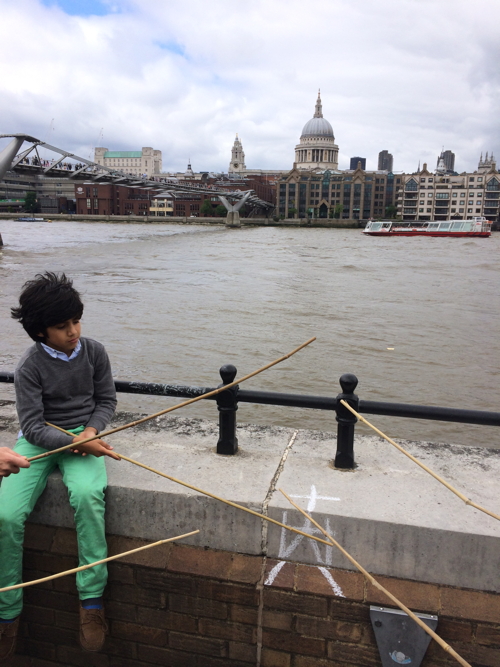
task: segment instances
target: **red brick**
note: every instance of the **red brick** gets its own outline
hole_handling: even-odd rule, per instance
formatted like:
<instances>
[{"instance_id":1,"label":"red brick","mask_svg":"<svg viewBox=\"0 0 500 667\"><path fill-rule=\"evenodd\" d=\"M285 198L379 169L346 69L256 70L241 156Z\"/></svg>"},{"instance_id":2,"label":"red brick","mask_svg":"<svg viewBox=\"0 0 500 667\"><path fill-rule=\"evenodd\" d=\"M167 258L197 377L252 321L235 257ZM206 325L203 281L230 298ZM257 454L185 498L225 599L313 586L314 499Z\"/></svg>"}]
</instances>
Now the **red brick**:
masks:
<instances>
[{"instance_id":1,"label":"red brick","mask_svg":"<svg viewBox=\"0 0 500 667\"><path fill-rule=\"evenodd\" d=\"M440 611L440 602L439 587L436 585L392 578L377 576L375 579L400 601L413 611L419 611L429 613ZM395 606L395 603L390 600L387 596L377 589L371 583L367 583L366 601L371 604L375 604Z\"/></svg>"},{"instance_id":2,"label":"red brick","mask_svg":"<svg viewBox=\"0 0 500 667\"><path fill-rule=\"evenodd\" d=\"M441 614L445 616L495 623L500 623L500 594L493 594L474 591L442 587L440 592L441 594Z\"/></svg>"},{"instance_id":3,"label":"red brick","mask_svg":"<svg viewBox=\"0 0 500 667\"><path fill-rule=\"evenodd\" d=\"M264 610L262 616L262 623L263 627L292 631L293 615L290 613L280 612L276 611Z\"/></svg>"},{"instance_id":4,"label":"red brick","mask_svg":"<svg viewBox=\"0 0 500 667\"><path fill-rule=\"evenodd\" d=\"M466 660L475 666L488 667L500 667L500 650L479 645L454 643L453 647L458 654Z\"/></svg>"},{"instance_id":5,"label":"red brick","mask_svg":"<svg viewBox=\"0 0 500 667\"><path fill-rule=\"evenodd\" d=\"M456 621L444 618L440 618L438 624L437 632L442 639L448 641L471 642L473 639L472 624L469 622L464 622Z\"/></svg>"},{"instance_id":6,"label":"red brick","mask_svg":"<svg viewBox=\"0 0 500 667\"><path fill-rule=\"evenodd\" d=\"M229 605L229 617L232 621L241 623L245 623L253 625L256 625L258 620L258 609L255 607L250 607L239 605Z\"/></svg>"},{"instance_id":7,"label":"red brick","mask_svg":"<svg viewBox=\"0 0 500 667\"><path fill-rule=\"evenodd\" d=\"M296 634L277 630L263 629L262 636L262 642L264 646L274 649L292 653L296 653L320 657L325 655L325 641L320 639L304 637Z\"/></svg>"},{"instance_id":8,"label":"red brick","mask_svg":"<svg viewBox=\"0 0 500 667\"><path fill-rule=\"evenodd\" d=\"M79 614L62 611L55 611L55 626L68 629L75 631L79 631Z\"/></svg>"},{"instance_id":9,"label":"red brick","mask_svg":"<svg viewBox=\"0 0 500 667\"><path fill-rule=\"evenodd\" d=\"M327 659L312 658L308 656L298 655L294 656L293 667L346 667L347 662L339 662ZM375 666L381 663L374 663Z\"/></svg>"},{"instance_id":10,"label":"red brick","mask_svg":"<svg viewBox=\"0 0 500 667\"><path fill-rule=\"evenodd\" d=\"M17 648L17 652L26 654L44 660L56 660L56 648L53 643L38 641L28 638L23 638L18 641Z\"/></svg>"},{"instance_id":11,"label":"red brick","mask_svg":"<svg viewBox=\"0 0 500 667\"><path fill-rule=\"evenodd\" d=\"M73 665L79 667L109 667L109 659L107 655L96 653L83 652L80 648L72 648L65 646L59 646L57 649L57 657L59 662L64 665Z\"/></svg>"},{"instance_id":12,"label":"red brick","mask_svg":"<svg viewBox=\"0 0 500 667\"><path fill-rule=\"evenodd\" d=\"M175 593L189 595L195 594L195 582L193 577L185 577L167 572L160 572L144 569L136 569L136 579L139 586L146 588L150 588L154 590L160 590L169 593Z\"/></svg>"},{"instance_id":13,"label":"red brick","mask_svg":"<svg viewBox=\"0 0 500 667\"><path fill-rule=\"evenodd\" d=\"M125 563L160 569L166 569L172 543L167 543L120 558L120 563ZM120 536L108 536L108 552L110 556L154 543L150 541Z\"/></svg>"},{"instance_id":14,"label":"red brick","mask_svg":"<svg viewBox=\"0 0 500 667\"><path fill-rule=\"evenodd\" d=\"M260 579L262 571L262 557L258 556L252 556L241 554L232 554L232 559L228 575L228 580L233 582L253 584L257 584Z\"/></svg>"},{"instance_id":15,"label":"red brick","mask_svg":"<svg viewBox=\"0 0 500 667\"><path fill-rule=\"evenodd\" d=\"M151 667L151 663L146 663L142 661L139 661L135 659L127 659L121 656L110 656L110 667Z\"/></svg>"},{"instance_id":16,"label":"red brick","mask_svg":"<svg viewBox=\"0 0 500 667\"><path fill-rule=\"evenodd\" d=\"M251 663L255 665L257 648L256 645L251 645L246 643L242 643L231 641L229 643L229 658L231 661L238 660L243 662L247 662Z\"/></svg>"},{"instance_id":17,"label":"red brick","mask_svg":"<svg viewBox=\"0 0 500 667\"><path fill-rule=\"evenodd\" d=\"M172 572L177 572L206 577L212 577L218 579L227 580L231 569L232 561L232 554L228 552L177 545L173 545L168 563L168 570Z\"/></svg>"},{"instance_id":18,"label":"red brick","mask_svg":"<svg viewBox=\"0 0 500 667\"><path fill-rule=\"evenodd\" d=\"M165 596L161 591L149 589L144 589L139 586L132 586L122 585L114 583L107 587L107 598L114 601L123 602L135 605L146 606L160 608L165 607Z\"/></svg>"},{"instance_id":19,"label":"red brick","mask_svg":"<svg viewBox=\"0 0 500 667\"><path fill-rule=\"evenodd\" d=\"M108 564L108 582L115 582L123 584L134 585L135 583L134 568L130 566L126 565L122 565L113 561Z\"/></svg>"},{"instance_id":20,"label":"red brick","mask_svg":"<svg viewBox=\"0 0 500 667\"><path fill-rule=\"evenodd\" d=\"M235 603L248 606L257 606L259 603L259 593L255 588L210 581L204 580L197 580L195 583L196 596L203 598L207 598L224 602Z\"/></svg>"},{"instance_id":21,"label":"red brick","mask_svg":"<svg viewBox=\"0 0 500 667\"><path fill-rule=\"evenodd\" d=\"M329 600L329 616L333 619L355 622L370 623L369 606L362 604L353 602L349 602L342 599L335 598Z\"/></svg>"},{"instance_id":22,"label":"red brick","mask_svg":"<svg viewBox=\"0 0 500 667\"><path fill-rule=\"evenodd\" d=\"M29 622L38 623L43 620L44 624L50 625L54 624L55 613L52 609L48 609L44 607L40 607L32 605L26 605L25 603L23 610L22 618L24 622Z\"/></svg>"},{"instance_id":23,"label":"red brick","mask_svg":"<svg viewBox=\"0 0 500 667\"><path fill-rule=\"evenodd\" d=\"M44 573L39 576L45 576L58 573L78 566L78 561L77 557L65 556L54 554L29 551L24 553L23 562L24 570L36 570Z\"/></svg>"},{"instance_id":24,"label":"red brick","mask_svg":"<svg viewBox=\"0 0 500 667\"><path fill-rule=\"evenodd\" d=\"M68 593L73 595L77 594L76 584L76 580L75 575L69 575L53 580L52 583L53 590L64 593Z\"/></svg>"},{"instance_id":25,"label":"red brick","mask_svg":"<svg viewBox=\"0 0 500 667\"><path fill-rule=\"evenodd\" d=\"M278 588L290 590L290 591L294 589L295 581L295 574L296 564L287 562L284 563L271 583L267 583L269 575L275 566L276 567L281 561L272 559L268 559L266 563L265 579L264 580L266 586L271 586L274 588Z\"/></svg>"},{"instance_id":26,"label":"red brick","mask_svg":"<svg viewBox=\"0 0 500 667\"><path fill-rule=\"evenodd\" d=\"M57 528L53 540L51 550L54 553L77 556L78 552L77 539L75 530L61 528Z\"/></svg>"},{"instance_id":27,"label":"red brick","mask_svg":"<svg viewBox=\"0 0 500 667\"><path fill-rule=\"evenodd\" d=\"M196 619L189 615L175 613L171 611L150 609L148 608L138 608L138 622L145 625L183 632L192 633L196 633L197 629L197 624Z\"/></svg>"},{"instance_id":28,"label":"red brick","mask_svg":"<svg viewBox=\"0 0 500 667\"><path fill-rule=\"evenodd\" d=\"M201 618L198 623L200 635L242 642L253 643L256 641L256 628L252 626L205 618Z\"/></svg>"},{"instance_id":29,"label":"red brick","mask_svg":"<svg viewBox=\"0 0 500 667\"><path fill-rule=\"evenodd\" d=\"M51 643L57 645L78 646L78 639L77 635L74 631L51 626L46 626L38 623L36 624L28 624L29 630L29 637L38 641Z\"/></svg>"},{"instance_id":30,"label":"red brick","mask_svg":"<svg viewBox=\"0 0 500 667\"><path fill-rule=\"evenodd\" d=\"M167 640L167 634L166 630L159 629L133 623L127 623L119 621L112 621L112 634L114 637L121 638L131 641L141 642L149 645L164 646Z\"/></svg>"},{"instance_id":31,"label":"red brick","mask_svg":"<svg viewBox=\"0 0 500 667\"><path fill-rule=\"evenodd\" d=\"M25 527L24 548L25 550L30 549L47 552L50 551L56 528L27 522Z\"/></svg>"},{"instance_id":32,"label":"red brick","mask_svg":"<svg viewBox=\"0 0 500 667\"><path fill-rule=\"evenodd\" d=\"M297 592L313 593L327 596L344 597L348 599L358 600L362 601L364 598L364 578L361 574L344 570L327 568L328 572L341 590L343 595L341 596L334 591L319 567L297 564L295 586Z\"/></svg>"},{"instance_id":33,"label":"red brick","mask_svg":"<svg viewBox=\"0 0 500 667\"><path fill-rule=\"evenodd\" d=\"M486 626L488 625L478 624L476 631L476 641L480 644L491 646L495 646L500 648L500 627Z\"/></svg>"},{"instance_id":34,"label":"red brick","mask_svg":"<svg viewBox=\"0 0 500 667\"><path fill-rule=\"evenodd\" d=\"M169 647L195 654L210 655L220 657L227 657L227 651L226 644L223 640L215 639L210 639L188 635L184 635L172 632L169 637Z\"/></svg>"},{"instance_id":35,"label":"red brick","mask_svg":"<svg viewBox=\"0 0 500 667\"><path fill-rule=\"evenodd\" d=\"M221 619L227 618L228 614L227 604L219 601L202 598L171 594L168 598L168 605L170 610L184 614L189 614L195 616L209 617Z\"/></svg>"},{"instance_id":36,"label":"red brick","mask_svg":"<svg viewBox=\"0 0 500 667\"><path fill-rule=\"evenodd\" d=\"M327 616L328 602L323 598L315 597L265 589L264 592L264 604L265 608L270 608L285 611L290 611L294 613L318 616Z\"/></svg>"},{"instance_id":37,"label":"red brick","mask_svg":"<svg viewBox=\"0 0 500 667\"><path fill-rule=\"evenodd\" d=\"M33 587L25 589L25 603L53 609L58 609L71 612L75 612L78 608L79 603L77 596Z\"/></svg>"},{"instance_id":38,"label":"red brick","mask_svg":"<svg viewBox=\"0 0 500 667\"><path fill-rule=\"evenodd\" d=\"M372 667L380 664L380 657L378 649L374 646L371 647L363 644L351 644L340 642L328 642L328 657L332 660L336 661L341 664L346 663L351 663L357 665Z\"/></svg>"},{"instance_id":39,"label":"red brick","mask_svg":"<svg viewBox=\"0 0 500 667\"><path fill-rule=\"evenodd\" d=\"M138 658L145 661L150 665L151 663L167 667L198 667L198 660L200 656L184 652L174 650L167 648L159 648L150 646L138 645Z\"/></svg>"},{"instance_id":40,"label":"red brick","mask_svg":"<svg viewBox=\"0 0 500 667\"><path fill-rule=\"evenodd\" d=\"M104 649L106 653L112 656L119 656L132 659L137 657L137 643L127 641L110 636L107 636Z\"/></svg>"},{"instance_id":41,"label":"red brick","mask_svg":"<svg viewBox=\"0 0 500 667\"><path fill-rule=\"evenodd\" d=\"M137 613L135 605L119 602L112 600L107 600L105 604L105 613L107 618L116 620L120 620L128 622L135 622L137 619Z\"/></svg>"},{"instance_id":42,"label":"red brick","mask_svg":"<svg viewBox=\"0 0 500 667\"><path fill-rule=\"evenodd\" d=\"M314 618L298 616L296 620L296 631L301 634L313 637L332 639L344 642L359 643L362 637L362 628L360 624L355 624L342 621L330 621Z\"/></svg>"},{"instance_id":43,"label":"red brick","mask_svg":"<svg viewBox=\"0 0 500 667\"><path fill-rule=\"evenodd\" d=\"M290 667L290 653L279 652L268 648L263 648L261 656L261 663L262 667Z\"/></svg>"}]
</instances>

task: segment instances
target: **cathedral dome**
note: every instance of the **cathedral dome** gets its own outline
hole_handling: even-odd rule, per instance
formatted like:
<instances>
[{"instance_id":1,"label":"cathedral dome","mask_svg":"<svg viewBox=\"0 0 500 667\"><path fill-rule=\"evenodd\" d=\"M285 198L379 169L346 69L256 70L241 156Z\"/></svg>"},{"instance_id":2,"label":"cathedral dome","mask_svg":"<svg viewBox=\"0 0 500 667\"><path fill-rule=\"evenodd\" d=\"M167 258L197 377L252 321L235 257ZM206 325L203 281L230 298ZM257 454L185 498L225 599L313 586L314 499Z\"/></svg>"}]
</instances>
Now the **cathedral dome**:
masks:
<instances>
[{"instance_id":1,"label":"cathedral dome","mask_svg":"<svg viewBox=\"0 0 500 667\"><path fill-rule=\"evenodd\" d=\"M334 141L334 133L331 124L324 118L323 118L320 94L318 92L318 97L315 108L315 112L313 118L306 123L304 127L300 138L311 137L331 137Z\"/></svg>"},{"instance_id":2,"label":"cathedral dome","mask_svg":"<svg viewBox=\"0 0 500 667\"><path fill-rule=\"evenodd\" d=\"M321 117L314 117L306 123L302 131L301 137L314 136L325 136L334 137L333 129L331 125L325 118Z\"/></svg>"}]
</instances>

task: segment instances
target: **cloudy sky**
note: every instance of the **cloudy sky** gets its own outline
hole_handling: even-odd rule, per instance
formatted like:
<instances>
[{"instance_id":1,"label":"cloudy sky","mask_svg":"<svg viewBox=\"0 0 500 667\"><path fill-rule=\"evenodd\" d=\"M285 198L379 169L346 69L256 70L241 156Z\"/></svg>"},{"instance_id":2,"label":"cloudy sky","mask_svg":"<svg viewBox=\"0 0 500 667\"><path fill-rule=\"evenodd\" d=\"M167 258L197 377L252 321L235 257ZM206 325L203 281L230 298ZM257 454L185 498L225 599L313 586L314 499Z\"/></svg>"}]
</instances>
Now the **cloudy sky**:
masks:
<instances>
[{"instance_id":1,"label":"cloudy sky","mask_svg":"<svg viewBox=\"0 0 500 667\"><path fill-rule=\"evenodd\" d=\"M54 145L90 158L97 144L113 150L136 150L146 145L162 150L164 171L184 170L190 157L194 170L227 170L236 131L241 136L248 168L290 169L302 127L313 115L317 91L321 87L324 115L332 124L339 149L339 167L348 168L350 156L366 156L368 169L377 167L378 152L385 148L394 154L394 170L415 171L419 161L433 168L441 148L455 151L457 171L475 170L481 151L494 151L500 161L500 0L254 0L250 3L235 0L0 0L0 134L26 132Z\"/></svg>"}]
</instances>

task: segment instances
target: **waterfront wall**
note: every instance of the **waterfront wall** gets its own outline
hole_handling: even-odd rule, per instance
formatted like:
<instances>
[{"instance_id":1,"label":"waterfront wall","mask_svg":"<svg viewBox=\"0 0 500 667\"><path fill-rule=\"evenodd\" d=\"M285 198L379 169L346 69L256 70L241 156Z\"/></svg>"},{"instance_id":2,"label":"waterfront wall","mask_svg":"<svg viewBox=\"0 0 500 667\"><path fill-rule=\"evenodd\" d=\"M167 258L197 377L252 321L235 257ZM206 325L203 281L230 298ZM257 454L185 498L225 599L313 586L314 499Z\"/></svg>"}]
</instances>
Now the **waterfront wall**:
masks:
<instances>
[{"instance_id":1,"label":"waterfront wall","mask_svg":"<svg viewBox=\"0 0 500 667\"><path fill-rule=\"evenodd\" d=\"M391 606L336 550L317 544L130 464L108 460L107 523L110 555L198 528L201 533L180 543L165 545L111 564L106 600L111 633L102 654L82 654L77 641L77 597L73 575L27 589L21 641L14 667L69 665L104 667L150 667L154 665L197 667L246 667L260 663L264 667L327 667L380 665L380 661L369 618L369 604ZM176 477L309 532L311 528L277 490L282 488L335 534L335 538L380 581L414 611L439 614L437 632L475 666L500 667L500 532L497 521L466 505L384 441L370 436L355 437L357 469L348 473L330 467L337 443L334 434L278 427L238 426L239 453L229 457L215 455L218 424L198 419L164 416L109 438L117 451ZM36 507L26 533L25 581L76 566L76 540L66 491L56 471ZM500 451L431 443L403 442L408 450L480 504L497 510ZM17 427L13 403L6 400L0 410L0 446L13 443ZM437 645L431 642L423 667L456 664ZM119 414L117 424L127 422L138 415Z\"/></svg>"},{"instance_id":2,"label":"waterfront wall","mask_svg":"<svg viewBox=\"0 0 500 667\"><path fill-rule=\"evenodd\" d=\"M105 222L110 223L141 223L168 224L225 225L227 219L214 217L213 218L173 216L172 217L104 215L62 214L50 214L50 216L42 216L42 214L33 214L37 217L44 217L51 220L70 221L81 221L99 223ZM311 219L288 219L275 221L272 217L267 218L240 218L242 227L249 226L303 227L348 228L359 228L359 220ZM0 213L0 219L16 219L20 217L25 217L29 214Z\"/></svg>"}]
</instances>

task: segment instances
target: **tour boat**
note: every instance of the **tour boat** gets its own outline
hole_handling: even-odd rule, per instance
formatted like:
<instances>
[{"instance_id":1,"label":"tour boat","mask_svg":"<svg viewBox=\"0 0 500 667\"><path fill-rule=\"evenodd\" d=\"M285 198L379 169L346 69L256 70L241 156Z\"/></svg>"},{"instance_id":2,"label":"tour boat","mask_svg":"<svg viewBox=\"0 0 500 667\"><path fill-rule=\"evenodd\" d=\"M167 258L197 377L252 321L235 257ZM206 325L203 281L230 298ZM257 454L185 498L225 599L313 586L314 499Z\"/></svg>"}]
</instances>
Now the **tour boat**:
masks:
<instances>
[{"instance_id":1,"label":"tour boat","mask_svg":"<svg viewBox=\"0 0 500 667\"><path fill-rule=\"evenodd\" d=\"M42 218L34 217L20 217L16 219L19 221L25 221L29 222L38 221L45 221L43 217Z\"/></svg>"},{"instance_id":2,"label":"tour boat","mask_svg":"<svg viewBox=\"0 0 500 667\"><path fill-rule=\"evenodd\" d=\"M491 230L492 222L483 217L479 216L464 220L436 221L377 221L369 220L362 233L372 236L421 236L444 237L487 237L491 236Z\"/></svg>"}]
</instances>

